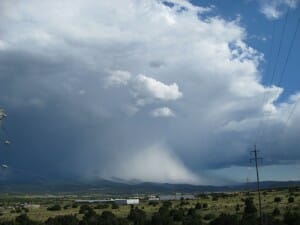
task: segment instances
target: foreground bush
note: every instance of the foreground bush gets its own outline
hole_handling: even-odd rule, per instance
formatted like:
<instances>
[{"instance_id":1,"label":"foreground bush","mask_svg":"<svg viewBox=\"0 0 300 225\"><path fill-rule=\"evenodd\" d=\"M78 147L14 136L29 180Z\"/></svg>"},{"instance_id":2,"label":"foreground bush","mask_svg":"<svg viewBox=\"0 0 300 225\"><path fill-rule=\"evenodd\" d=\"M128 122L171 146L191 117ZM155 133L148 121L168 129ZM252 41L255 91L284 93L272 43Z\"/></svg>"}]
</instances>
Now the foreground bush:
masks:
<instances>
[{"instance_id":1,"label":"foreground bush","mask_svg":"<svg viewBox=\"0 0 300 225\"><path fill-rule=\"evenodd\" d=\"M50 219L46 220L45 225L77 225L79 224L79 220L75 217L77 216L70 215L66 215L64 216L57 216L53 218L48 218Z\"/></svg>"},{"instance_id":2,"label":"foreground bush","mask_svg":"<svg viewBox=\"0 0 300 225\"><path fill-rule=\"evenodd\" d=\"M284 221L286 225L299 225L300 223L300 214L296 213L288 212L284 215Z\"/></svg>"},{"instance_id":3,"label":"foreground bush","mask_svg":"<svg viewBox=\"0 0 300 225\"><path fill-rule=\"evenodd\" d=\"M16 217L15 222L14 224L19 225L38 225L42 224L42 223L34 221L30 219L29 218L26 214L21 214L20 216Z\"/></svg>"},{"instance_id":4,"label":"foreground bush","mask_svg":"<svg viewBox=\"0 0 300 225\"><path fill-rule=\"evenodd\" d=\"M52 206L51 206L47 208L47 210L52 211L60 211L61 210L61 206L57 204Z\"/></svg>"},{"instance_id":5,"label":"foreground bush","mask_svg":"<svg viewBox=\"0 0 300 225\"><path fill-rule=\"evenodd\" d=\"M238 216L233 215L221 214L221 215L212 221L211 220L210 225L239 225L239 221L237 217Z\"/></svg>"},{"instance_id":6,"label":"foreground bush","mask_svg":"<svg viewBox=\"0 0 300 225\"><path fill-rule=\"evenodd\" d=\"M146 224L146 214L143 210L139 209L136 207L131 209L129 214L127 218L128 218L128 220L132 221L134 225L142 225Z\"/></svg>"}]
</instances>

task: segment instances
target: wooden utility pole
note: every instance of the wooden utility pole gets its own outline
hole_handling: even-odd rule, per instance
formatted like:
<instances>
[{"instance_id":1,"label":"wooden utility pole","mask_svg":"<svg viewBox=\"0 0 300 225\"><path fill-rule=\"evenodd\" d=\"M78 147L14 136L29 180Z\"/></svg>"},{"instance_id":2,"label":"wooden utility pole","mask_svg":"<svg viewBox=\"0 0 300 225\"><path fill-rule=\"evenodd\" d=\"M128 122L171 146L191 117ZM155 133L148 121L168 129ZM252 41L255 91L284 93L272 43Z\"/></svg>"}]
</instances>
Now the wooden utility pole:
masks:
<instances>
[{"instance_id":1,"label":"wooden utility pole","mask_svg":"<svg viewBox=\"0 0 300 225\"><path fill-rule=\"evenodd\" d=\"M262 225L262 218L261 201L260 184L259 174L258 165L258 160L262 160L262 158L257 156L259 155L258 154L259 150L256 149L256 145L254 145L254 150L253 150L250 152L254 154L253 157L254 158L250 158L250 162L255 161L256 170L257 182L257 188L259 204L259 210L260 220L260 224Z\"/></svg>"}]
</instances>

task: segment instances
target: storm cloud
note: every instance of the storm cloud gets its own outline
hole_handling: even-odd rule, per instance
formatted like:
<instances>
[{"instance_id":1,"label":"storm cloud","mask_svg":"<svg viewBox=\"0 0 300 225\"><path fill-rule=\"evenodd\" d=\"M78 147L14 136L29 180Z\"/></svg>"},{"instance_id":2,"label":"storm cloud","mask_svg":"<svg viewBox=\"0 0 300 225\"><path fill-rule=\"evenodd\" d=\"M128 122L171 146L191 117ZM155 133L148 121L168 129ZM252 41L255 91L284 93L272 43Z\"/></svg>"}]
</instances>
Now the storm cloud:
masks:
<instances>
[{"instance_id":1,"label":"storm cloud","mask_svg":"<svg viewBox=\"0 0 300 225\"><path fill-rule=\"evenodd\" d=\"M247 30L236 20L228 20L210 13L214 8L195 6L184 0L170 0L168 6L162 1L146 0L78 1L43 1L32 0L26 1L0 1L0 103L8 115L4 124L9 136L13 140L12 151L4 154L3 160L9 162L12 168L21 168L25 174L34 172L46 177L76 177L96 179L100 178L180 183L210 183L203 171L230 167L248 165L249 149L256 140L258 145L264 147L264 157L268 165L300 163L300 152L294 148L300 144L299 134L300 108L293 105L300 99L300 93L296 93L283 102L278 100L284 89L276 86L264 86L261 82L260 64L264 58L263 54L247 44ZM293 115L289 117L292 109Z\"/></svg>"}]
</instances>

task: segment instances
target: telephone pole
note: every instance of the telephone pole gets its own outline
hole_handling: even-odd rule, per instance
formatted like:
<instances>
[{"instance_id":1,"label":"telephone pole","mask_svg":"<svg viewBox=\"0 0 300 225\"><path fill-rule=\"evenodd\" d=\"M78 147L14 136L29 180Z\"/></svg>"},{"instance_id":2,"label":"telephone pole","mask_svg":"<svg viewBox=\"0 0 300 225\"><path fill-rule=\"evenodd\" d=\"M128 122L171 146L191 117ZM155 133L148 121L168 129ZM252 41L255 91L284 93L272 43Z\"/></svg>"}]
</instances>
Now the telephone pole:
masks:
<instances>
[{"instance_id":1,"label":"telephone pole","mask_svg":"<svg viewBox=\"0 0 300 225\"><path fill-rule=\"evenodd\" d=\"M258 165L258 160L261 160L262 162L262 158L257 156L259 155L258 154L259 150L258 151L255 144L254 146L254 150L253 150L250 152L254 154L253 156L255 157L251 158L250 157L250 162L255 161L256 170L257 182L257 188L259 204L259 210L260 220L260 224L262 225L262 218L261 201L260 184L259 174Z\"/></svg>"}]
</instances>

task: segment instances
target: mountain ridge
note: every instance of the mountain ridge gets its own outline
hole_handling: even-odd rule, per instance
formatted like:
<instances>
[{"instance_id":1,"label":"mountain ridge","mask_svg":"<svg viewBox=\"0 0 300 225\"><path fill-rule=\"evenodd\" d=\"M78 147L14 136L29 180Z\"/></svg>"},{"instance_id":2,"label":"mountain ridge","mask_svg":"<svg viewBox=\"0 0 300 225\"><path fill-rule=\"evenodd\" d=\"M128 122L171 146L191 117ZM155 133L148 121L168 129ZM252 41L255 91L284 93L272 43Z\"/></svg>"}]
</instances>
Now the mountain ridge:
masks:
<instances>
[{"instance_id":1,"label":"mountain ridge","mask_svg":"<svg viewBox=\"0 0 300 225\"><path fill-rule=\"evenodd\" d=\"M242 183L238 184L217 186L211 185L203 185L181 184L160 183L148 182L133 183L117 182L107 180L89 181L74 181L38 182L23 183L21 182L6 182L2 180L0 182L0 193L22 192L31 193L99 193L104 194L108 193L113 194L123 194L146 193L174 193L178 192L185 193L193 193L216 192L226 192L239 191L256 190L256 183L252 182L247 184ZM262 189L292 187L300 187L300 181L264 181L260 183Z\"/></svg>"}]
</instances>

